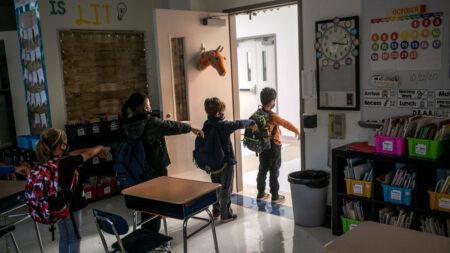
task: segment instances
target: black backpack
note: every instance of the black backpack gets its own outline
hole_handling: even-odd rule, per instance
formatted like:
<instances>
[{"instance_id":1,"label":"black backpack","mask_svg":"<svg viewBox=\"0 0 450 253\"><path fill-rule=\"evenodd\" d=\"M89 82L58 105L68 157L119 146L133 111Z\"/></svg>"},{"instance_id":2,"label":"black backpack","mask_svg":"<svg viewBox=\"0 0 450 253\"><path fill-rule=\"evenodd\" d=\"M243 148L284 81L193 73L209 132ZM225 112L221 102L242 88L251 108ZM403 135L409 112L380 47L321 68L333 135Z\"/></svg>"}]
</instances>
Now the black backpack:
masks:
<instances>
[{"instance_id":1,"label":"black backpack","mask_svg":"<svg viewBox=\"0 0 450 253\"><path fill-rule=\"evenodd\" d=\"M195 148L193 151L193 155L194 161L197 167L205 171L209 174L219 170L224 166L225 162L225 154L222 147L222 142L219 135L217 128L217 123L215 123L209 131L204 138L197 136L195 142Z\"/></svg>"},{"instance_id":2,"label":"black backpack","mask_svg":"<svg viewBox=\"0 0 450 253\"><path fill-rule=\"evenodd\" d=\"M274 113L265 111L260 107L255 113L253 113L249 119L253 120L258 126L258 130L252 133L251 127L246 127L244 135L244 145L250 150L254 151L257 155L261 153L265 150L271 149L271 142L277 130L277 124L274 127L271 133L269 130L269 125L268 125L270 114Z\"/></svg>"}]
</instances>

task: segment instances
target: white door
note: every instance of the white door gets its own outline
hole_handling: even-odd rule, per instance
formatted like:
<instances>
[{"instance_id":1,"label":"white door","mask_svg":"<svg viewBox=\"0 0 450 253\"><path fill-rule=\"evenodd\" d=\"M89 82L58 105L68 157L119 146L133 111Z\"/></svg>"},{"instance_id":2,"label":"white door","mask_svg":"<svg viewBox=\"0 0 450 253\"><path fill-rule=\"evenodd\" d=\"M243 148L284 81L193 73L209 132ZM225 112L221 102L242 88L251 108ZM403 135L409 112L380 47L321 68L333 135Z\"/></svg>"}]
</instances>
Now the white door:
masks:
<instances>
[{"instance_id":1,"label":"white door","mask_svg":"<svg viewBox=\"0 0 450 253\"><path fill-rule=\"evenodd\" d=\"M226 105L225 115L227 119L233 120L232 79L231 75L229 30L228 17L221 13L216 13L189 11L156 9L155 14L155 26L158 81L160 89L161 107L163 119L167 120L184 121L196 128L202 128L204 122L207 118L204 108L204 99L211 97L219 97ZM192 155L195 137L192 133L166 137L168 151L172 163L168 168L169 175L184 178L210 181L209 176L194 165ZM227 73L221 77L211 65L202 71L197 68L197 63L200 56L202 43L205 47L206 51L215 49L220 45L224 47L222 54L226 57L225 66ZM200 20L215 16L225 20L225 25L221 26L203 25Z\"/></svg>"},{"instance_id":2,"label":"white door","mask_svg":"<svg viewBox=\"0 0 450 253\"><path fill-rule=\"evenodd\" d=\"M259 95L261 90L266 87L271 87L277 90L277 80L275 44L275 36L265 36L256 38L242 39L238 41L237 53L238 61L240 108L240 114L241 118L248 118L253 114L261 103L260 102ZM273 109L277 112L277 107Z\"/></svg>"}]
</instances>

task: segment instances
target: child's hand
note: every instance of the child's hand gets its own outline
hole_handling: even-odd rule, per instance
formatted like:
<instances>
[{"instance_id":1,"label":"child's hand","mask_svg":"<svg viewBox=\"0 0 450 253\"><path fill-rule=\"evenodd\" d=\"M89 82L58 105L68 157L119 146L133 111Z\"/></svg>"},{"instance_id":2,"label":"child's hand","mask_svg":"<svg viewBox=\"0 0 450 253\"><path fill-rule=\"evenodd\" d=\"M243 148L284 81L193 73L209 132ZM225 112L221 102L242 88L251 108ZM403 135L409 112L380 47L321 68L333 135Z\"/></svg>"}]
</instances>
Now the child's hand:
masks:
<instances>
[{"instance_id":1,"label":"child's hand","mask_svg":"<svg viewBox=\"0 0 450 253\"><path fill-rule=\"evenodd\" d=\"M205 136L203 131L195 128L191 128L191 132L196 135L199 136L201 136L203 139L204 137Z\"/></svg>"},{"instance_id":2,"label":"child's hand","mask_svg":"<svg viewBox=\"0 0 450 253\"><path fill-rule=\"evenodd\" d=\"M13 167L15 168L15 173L25 176L28 176L30 173L30 169L28 167L21 165L22 166L17 166Z\"/></svg>"},{"instance_id":3,"label":"child's hand","mask_svg":"<svg viewBox=\"0 0 450 253\"><path fill-rule=\"evenodd\" d=\"M254 132L258 130L258 128L257 124L253 124L251 127L252 132Z\"/></svg>"},{"instance_id":4,"label":"child's hand","mask_svg":"<svg viewBox=\"0 0 450 253\"><path fill-rule=\"evenodd\" d=\"M100 150L98 154L97 154L101 159L105 159L109 153L109 151L106 147L100 146L99 145L100 149Z\"/></svg>"},{"instance_id":5,"label":"child's hand","mask_svg":"<svg viewBox=\"0 0 450 253\"><path fill-rule=\"evenodd\" d=\"M295 133L295 137L299 140L301 139L301 137L299 133Z\"/></svg>"}]
</instances>

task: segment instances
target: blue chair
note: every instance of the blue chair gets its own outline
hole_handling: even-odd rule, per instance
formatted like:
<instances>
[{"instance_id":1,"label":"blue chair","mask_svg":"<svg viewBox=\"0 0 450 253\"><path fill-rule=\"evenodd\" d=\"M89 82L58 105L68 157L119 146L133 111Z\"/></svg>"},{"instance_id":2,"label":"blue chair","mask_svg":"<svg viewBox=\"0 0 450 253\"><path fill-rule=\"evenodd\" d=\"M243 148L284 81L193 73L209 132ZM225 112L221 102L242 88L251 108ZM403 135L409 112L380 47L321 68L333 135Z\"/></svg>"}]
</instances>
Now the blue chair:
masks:
<instances>
[{"instance_id":1,"label":"blue chair","mask_svg":"<svg viewBox=\"0 0 450 253\"><path fill-rule=\"evenodd\" d=\"M161 248L168 252L172 252L167 245L168 240L169 242L173 238L151 231L142 229L138 229L134 231L122 238L120 236L128 233L129 229L128 224L124 218L118 215L94 209L93 213L96 219L96 224L105 252L110 253L109 249L104 237L103 232L116 236L117 242L112 245L113 252L118 251L124 253L128 252L133 253L140 253L149 252L157 248Z\"/></svg>"}]
</instances>

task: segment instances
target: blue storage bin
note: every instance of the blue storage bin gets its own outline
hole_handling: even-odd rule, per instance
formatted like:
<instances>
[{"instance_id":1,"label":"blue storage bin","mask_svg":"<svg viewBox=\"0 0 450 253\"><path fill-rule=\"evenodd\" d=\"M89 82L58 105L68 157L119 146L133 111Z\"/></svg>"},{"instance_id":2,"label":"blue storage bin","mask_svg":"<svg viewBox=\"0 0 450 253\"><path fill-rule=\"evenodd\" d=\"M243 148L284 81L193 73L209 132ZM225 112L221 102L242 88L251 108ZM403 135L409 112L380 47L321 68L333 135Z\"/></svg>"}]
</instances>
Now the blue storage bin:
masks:
<instances>
[{"instance_id":1,"label":"blue storage bin","mask_svg":"<svg viewBox=\"0 0 450 253\"><path fill-rule=\"evenodd\" d=\"M384 201L399 204L410 206L411 204L412 193L413 189L411 188L404 188L387 185L382 184L383 190Z\"/></svg>"},{"instance_id":2,"label":"blue storage bin","mask_svg":"<svg viewBox=\"0 0 450 253\"><path fill-rule=\"evenodd\" d=\"M24 149L31 150L35 151L35 146L39 139L39 136L35 135L25 135L21 136L18 136L16 137L18 146L19 148Z\"/></svg>"}]
</instances>

